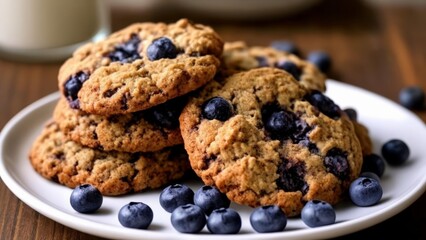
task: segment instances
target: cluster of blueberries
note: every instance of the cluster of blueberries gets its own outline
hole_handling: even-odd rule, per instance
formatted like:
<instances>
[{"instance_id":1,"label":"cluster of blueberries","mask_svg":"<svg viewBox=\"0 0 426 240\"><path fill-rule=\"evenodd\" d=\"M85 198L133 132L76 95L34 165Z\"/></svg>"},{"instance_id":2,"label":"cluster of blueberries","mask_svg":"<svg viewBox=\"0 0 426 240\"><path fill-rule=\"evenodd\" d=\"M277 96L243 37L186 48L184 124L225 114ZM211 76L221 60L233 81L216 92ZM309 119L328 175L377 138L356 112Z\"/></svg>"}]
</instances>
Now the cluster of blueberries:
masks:
<instances>
[{"instance_id":1,"label":"cluster of blueberries","mask_svg":"<svg viewBox=\"0 0 426 240\"><path fill-rule=\"evenodd\" d=\"M159 197L159 201L162 208L171 214L171 224L178 231L184 233L199 233L207 224L207 229L214 234L234 234L239 232L241 227L241 218L238 212L230 208L230 200L215 187L204 185L195 192L185 184L173 184L163 189ZM408 160L410 152L409 148L403 140L393 139L385 143L381 149L381 156L377 154L372 154L365 157L361 176L352 182L349 189L349 197L355 205L362 207L375 205L381 200L383 191L379 181L385 170L385 160L389 165L400 166ZM284 212L276 205L268 205L255 208L250 215L250 224L256 232L262 233L283 231L287 224L287 218ZM153 210L143 202L130 202L121 208L118 215L118 219L121 225L128 228L147 229L153 220ZM308 227L317 227L335 223L336 215L333 205L321 200L311 200L305 204L301 212L301 219ZM70 197L70 203L73 209L81 213L94 213L102 206L103 197L99 190L90 184L82 184L73 190Z\"/></svg>"}]
</instances>

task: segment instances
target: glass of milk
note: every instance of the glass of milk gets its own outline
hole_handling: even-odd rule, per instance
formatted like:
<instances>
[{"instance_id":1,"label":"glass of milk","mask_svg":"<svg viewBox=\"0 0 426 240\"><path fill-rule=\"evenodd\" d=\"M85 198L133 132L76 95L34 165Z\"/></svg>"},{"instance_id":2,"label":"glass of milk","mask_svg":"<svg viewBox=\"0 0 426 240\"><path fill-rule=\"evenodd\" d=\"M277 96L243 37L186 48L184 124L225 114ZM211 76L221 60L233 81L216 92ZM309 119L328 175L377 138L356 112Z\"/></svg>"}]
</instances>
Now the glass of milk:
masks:
<instances>
[{"instance_id":1,"label":"glass of milk","mask_svg":"<svg viewBox=\"0 0 426 240\"><path fill-rule=\"evenodd\" d=\"M110 32L109 15L109 11L108 7L103 0L0 0L0 58L12 59L26 61L51 61L62 60L71 56L73 51L81 45L90 41L97 41L106 37Z\"/></svg>"}]
</instances>

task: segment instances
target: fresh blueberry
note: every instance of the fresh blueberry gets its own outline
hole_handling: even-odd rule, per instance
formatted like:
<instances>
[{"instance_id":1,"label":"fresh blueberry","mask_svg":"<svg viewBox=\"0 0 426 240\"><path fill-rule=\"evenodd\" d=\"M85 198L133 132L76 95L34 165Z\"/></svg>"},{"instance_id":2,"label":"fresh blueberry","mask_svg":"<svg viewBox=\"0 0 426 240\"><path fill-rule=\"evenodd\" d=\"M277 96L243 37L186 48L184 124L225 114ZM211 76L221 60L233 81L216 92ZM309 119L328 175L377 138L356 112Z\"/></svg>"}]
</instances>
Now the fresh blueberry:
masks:
<instances>
[{"instance_id":1,"label":"fresh blueberry","mask_svg":"<svg viewBox=\"0 0 426 240\"><path fill-rule=\"evenodd\" d=\"M89 75L83 72L79 72L74 75L73 75L65 82L64 87L64 94L66 98L67 98L69 102L71 107L75 109L79 107L78 100L78 93L80 90L83 84L89 77Z\"/></svg>"},{"instance_id":2,"label":"fresh blueberry","mask_svg":"<svg viewBox=\"0 0 426 240\"><path fill-rule=\"evenodd\" d=\"M376 154L373 153L365 156L364 157L364 158L361 172L371 172L375 173L378 177L382 177L383 174L385 170L385 163L384 159L380 156Z\"/></svg>"},{"instance_id":3,"label":"fresh blueberry","mask_svg":"<svg viewBox=\"0 0 426 240\"><path fill-rule=\"evenodd\" d=\"M289 41L282 40L279 40L271 42L271 47L277 50L287 52L295 55L300 56L300 51L296 45L293 42Z\"/></svg>"},{"instance_id":4,"label":"fresh blueberry","mask_svg":"<svg viewBox=\"0 0 426 240\"><path fill-rule=\"evenodd\" d=\"M365 177L374 179L378 181L379 183L380 181L380 177L376 174L372 172L361 172L360 176L358 177Z\"/></svg>"},{"instance_id":5,"label":"fresh blueberry","mask_svg":"<svg viewBox=\"0 0 426 240\"><path fill-rule=\"evenodd\" d=\"M405 107L409 109L422 109L425 105L425 93L423 89L421 87L417 86L409 86L411 87L406 87L401 90L399 94L399 100L401 104Z\"/></svg>"},{"instance_id":6,"label":"fresh blueberry","mask_svg":"<svg viewBox=\"0 0 426 240\"><path fill-rule=\"evenodd\" d=\"M173 184L163 189L163 190L160 194L159 200L160 204L166 211L171 213L176 208L182 205L189 204L193 204L194 193L192 189L191 190L188 186L181 184Z\"/></svg>"},{"instance_id":7,"label":"fresh blueberry","mask_svg":"<svg viewBox=\"0 0 426 240\"><path fill-rule=\"evenodd\" d=\"M324 159L324 165L326 168L327 172L329 172L333 174L338 178L342 180L346 179L349 175L349 164L347 158L347 153L343 152L341 149L335 148L331 148L327 153Z\"/></svg>"},{"instance_id":8,"label":"fresh blueberry","mask_svg":"<svg viewBox=\"0 0 426 240\"><path fill-rule=\"evenodd\" d=\"M318 69L325 73L329 71L331 67L332 63L330 56L326 52L322 51L313 51L309 53L307 57L307 60L313 64L318 67Z\"/></svg>"},{"instance_id":9,"label":"fresh blueberry","mask_svg":"<svg viewBox=\"0 0 426 240\"><path fill-rule=\"evenodd\" d=\"M341 111L339 106L335 104L333 100L318 91L313 91L313 92L305 97L309 103L310 103L317 108L321 112L327 116L333 119L337 119L340 117L340 113Z\"/></svg>"},{"instance_id":10,"label":"fresh blueberry","mask_svg":"<svg viewBox=\"0 0 426 240\"><path fill-rule=\"evenodd\" d=\"M268 205L264 206L258 207L253 210L250 216L250 223L253 228L256 232L262 233L273 232L279 232L284 230L287 224L287 218L285 214L278 206L274 205Z\"/></svg>"},{"instance_id":11,"label":"fresh blueberry","mask_svg":"<svg viewBox=\"0 0 426 240\"><path fill-rule=\"evenodd\" d=\"M235 234L239 232L241 228L242 223L240 215L234 210L229 208L220 208L212 211L210 215L207 220L207 227L209 231L210 232L214 234Z\"/></svg>"},{"instance_id":12,"label":"fresh blueberry","mask_svg":"<svg viewBox=\"0 0 426 240\"><path fill-rule=\"evenodd\" d=\"M140 59L141 57L139 54L138 49L140 41L139 37L135 35L133 35L130 40L115 47L113 51L108 54L108 56L113 62L118 61L124 63L128 63L132 62L137 59Z\"/></svg>"},{"instance_id":13,"label":"fresh blueberry","mask_svg":"<svg viewBox=\"0 0 426 240\"><path fill-rule=\"evenodd\" d=\"M84 184L76 187L72 192L70 198L70 203L73 209L81 213L92 213L98 210L101 206L103 201L103 197L99 190L95 187L92 185L88 184Z\"/></svg>"},{"instance_id":14,"label":"fresh blueberry","mask_svg":"<svg viewBox=\"0 0 426 240\"><path fill-rule=\"evenodd\" d=\"M342 110L346 113L350 120L351 120L356 122L358 117L357 115L357 111L355 109L351 108L345 108L347 109Z\"/></svg>"},{"instance_id":15,"label":"fresh blueberry","mask_svg":"<svg viewBox=\"0 0 426 240\"><path fill-rule=\"evenodd\" d=\"M171 223L174 228L178 231L184 233L198 233L203 229L206 224L206 219L205 215L203 211L199 206L192 204L187 204L178 207L172 212L171 217Z\"/></svg>"},{"instance_id":16,"label":"fresh blueberry","mask_svg":"<svg viewBox=\"0 0 426 240\"><path fill-rule=\"evenodd\" d=\"M178 52L176 47L170 39L165 37L162 37L155 40L148 46L147 51L147 55L149 60L153 61L161 59L166 58L172 59L176 57Z\"/></svg>"},{"instance_id":17,"label":"fresh blueberry","mask_svg":"<svg viewBox=\"0 0 426 240\"><path fill-rule=\"evenodd\" d=\"M202 116L207 119L211 120L216 119L220 121L225 121L229 119L233 114L233 108L231 104L226 100L220 97L213 97L205 102L202 107Z\"/></svg>"},{"instance_id":18,"label":"fresh blueberry","mask_svg":"<svg viewBox=\"0 0 426 240\"><path fill-rule=\"evenodd\" d=\"M399 139L392 139L385 143L382 147L381 152L383 157L389 164L394 165L400 165L407 161L409 157L410 153L410 152L409 148L405 142Z\"/></svg>"},{"instance_id":19,"label":"fresh blueberry","mask_svg":"<svg viewBox=\"0 0 426 240\"><path fill-rule=\"evenodd\" d=\"M118 215L118 219L121 225L125 227L131 228L142 229L147 229L151 223L153 219L153 212L151 208L147 205L141 202L130 202L122 207L119 211Z\"/></svg>"},{"instance_id":20,"label":"fresh blueberry","mask_svg":"<svg viewBox=\"0 0 426 240\"><path fill-rule=\"evenodd\" d=\"M226 196L226 195L220 192L216 187L204 185L204 186L200 187L195 193L194 198L194 204L200 207L204 211L206 215L210 215L211 212L215 209L224 208L228 208L230 205L230 201Z\"/></svg>"},{"instance_id":21,"label":"fresh blueberry","mask_svg":"<svg viewBox=\"0 0 426 240\"><path fill-rule=\"evenodd\" d=\"M294 63L290 61L279 61L281 62L277 62L275 67L279 68L286 71L292 75L296 80L300 80L301 71L298 66Z\"/></svg>"},{"instance_id":22,"label":"fresh blueberry","mask_svg":"<svg viewBox=\"0 0 426 240\"><path fill-rule=\"evenodd\" d=\"M383 192L380 182L372 178L364 177L359 177L352 182L349 189L349 194L350 198L355 205L363 207L371 206L377 203L381 200Z\"/></svg>"},{"instance_id":23,"label":"fresh blueberry","mask_svg":"<svg viewBox=\"0 0 426 240\"><path fill-rule=\"evenodd\" d=\"M327 225L334 224L336 219L336 214L334 209L333 206L326 202L321 200L310 200L312 201L308 201L302 209L301 214L301 218L302 220L307 226L312 227L318 227Z\"/></svg>"},{"instance_id":24,"label":"fresh blueberry","mask_svg":"<svg viewBox=\"0 0 426 240\"><path fill-rule=\"evenodd\" d=\"M290 113L283 110L277 112L273 112L266 120L265 126L266 130L272 133L277 136L281 136L281 138L286 138L283 136L286 136L293 132L295 128L293 115Z\"/></svg>"}]
</instances>

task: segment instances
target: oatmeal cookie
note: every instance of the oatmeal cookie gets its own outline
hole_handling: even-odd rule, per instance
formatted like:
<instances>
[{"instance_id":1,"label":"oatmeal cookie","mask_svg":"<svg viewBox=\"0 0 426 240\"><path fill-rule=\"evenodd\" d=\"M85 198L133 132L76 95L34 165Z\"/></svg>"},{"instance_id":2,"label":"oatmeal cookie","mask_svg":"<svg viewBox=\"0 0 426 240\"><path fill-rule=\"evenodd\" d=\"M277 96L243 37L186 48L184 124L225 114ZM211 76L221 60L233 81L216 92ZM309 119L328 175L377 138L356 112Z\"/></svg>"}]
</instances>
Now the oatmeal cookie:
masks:
<instances>
[{"instance_id":1,"label":"oatmeal cookie","mask_svg":"<svg viewBox=\"0 0 426 240\"><path fill-rule=\"evenodd\" d=\"M225 42L222 62L222 70L225 74L230 74L255 68L264 67L274 67L282 69L288 72L306 88L324 92L326 88L325 82L327 77L314 65L304 60L293 54L278 50L272 47L254 46L249 46L245 43L241 41L235 42Z\"/></svg>"},{"instance_id":2,"label":"oatmeal cookie","mask_svg":"<svg viewBox=\"0 0 426 240\"><path fill-rule=\"evenodd\" d=\"M161 23L136 23L112 34L103 41L88 44L81 47L74 52L72 57L61 66L58 77L59 90L68 100L71 108L79 108L87 112L101 115L124 114L143 110L162 103L198 88L213 78L220 64L219 58L223 50L223 41L213 29L207 26L192 23L186 19L182 19L174 23L169 24Z\"/></svg>"},{"instance_id":3,"label":"oatmeal cookie","mask_svg":"<svg viewBox=\"0 0 426 240\"><path fill-rule=\"evenodd\" d=\"M185 147L188 153L191 165L197 175L208 185L214 185L232 201L254 207L261 205L278 204L288 216L298 215L306 202L313 199L320 199L336 205L344 197L351 182L359 176L363 160L360 144L351 121L335 103L321 92L307 90L287 72L276 68L259 68L234 74L223 80L210 82L193 97L185 107L180 116L180 125Z\"/></svg>"},{"instance_id":4,"label":"oatmeal cookie","mask_svg":"<svg viewBox=\"0 0 426 240\"><path fill-rule=\"evenodd\" d=\"M121 195L126 193L158 188L173 181L182 177L186 171L190 168L187 155L182 145L164 149L156 152L146 153L126 153L114 151L108 152L98 150L82 146L66 138L55 122L52 121L47 124L42 132L34 142L29 153L29 158L31 163L35 170L45 178L66 186L72 188L85 183L91 184L100 190L103 195Z\"/></svg>"},{"instance_id":5,"label":"oatmeal cookie","mask_svg":"<svg viewBox=\"0 0 426 240\"><path fill-rule=\"evenodd\" d=\"M157 151L166 147L177 145L183 143L179 127L178 117L183 107L186 102L186 98L180 97L173 99L149 109L132 113L106 116L87 113L81 110L70 108L66 99L62 97L57 104L54 110L53 117L64 134L70 139L80 144L88 147L106 151L113 150L127 152L150 152Z\"/></svg>"}]
</instances>

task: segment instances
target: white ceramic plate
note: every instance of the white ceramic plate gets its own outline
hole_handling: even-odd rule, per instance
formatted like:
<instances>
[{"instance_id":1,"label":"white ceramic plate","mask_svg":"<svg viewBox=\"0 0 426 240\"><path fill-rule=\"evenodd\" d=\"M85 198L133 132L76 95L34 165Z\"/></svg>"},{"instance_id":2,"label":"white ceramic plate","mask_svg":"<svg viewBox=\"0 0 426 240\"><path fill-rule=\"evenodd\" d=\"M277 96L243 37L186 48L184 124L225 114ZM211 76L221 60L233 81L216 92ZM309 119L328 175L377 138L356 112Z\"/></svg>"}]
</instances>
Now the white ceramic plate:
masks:
<instances>
[{"instance_id":1,"label":"white ceramic plate","mask_svg":"<svg viewBox=\"0 0 426 240\"><path fill-rule=\"evenodd\" d=\"M27 157L30 146L42 129L45 122L51 117L54 106L60 94L54 93L43 98L28 106L10 120L1 132L0 141L0 173L4 182L13 193L24 202L38 212L60 223L83 232L107 238L136 239L217 239L215 235L209 234L205 227L201 234L182 234L173 229L170 223L170 214L160 207L158 200L160 190L117 197L105 197L101 209L95 214L79 214L72 209L69 203L70 189L44 179L33 170ZM240 234L220 236L221 239L308 239L336 237L366 228L392 217L407 207L423 194L426 188L426 153L424 146L426 139L426 128L424 123L416 116L399 105L370 92L342 83L329 80L327 94L343 108L352 107L358 111L360 121L370 129L374 144L374 150L378 154L382 144L393 138L398 138L403 140L410 146L411 152L409 161L401 167L394 167L388 166L382 179L383 197L380 203L371 207L357 207L348 201L336 206L337 222L332 225L316 228L309 228L298 218L289 220L286 228L283 232L266 234L255 233L252 229L248 220L252 209L234 204L230 205L240 212L243 222ZM119 209L130 201L141 201L147 203L154 211L154 218L149 230L140 230L124 228L119 223L117 217ZM202 184L198 182L188 183L194 190Z\"/></svg>"}]
</instances>

